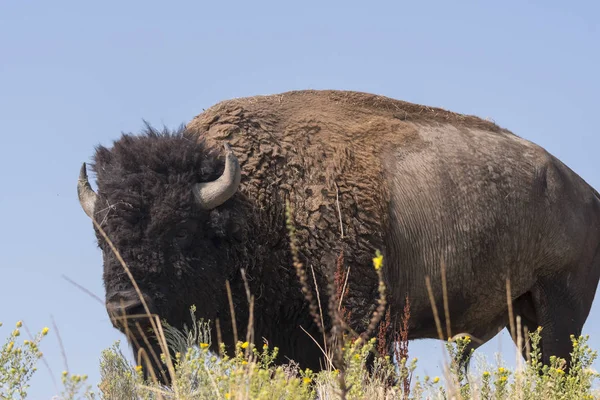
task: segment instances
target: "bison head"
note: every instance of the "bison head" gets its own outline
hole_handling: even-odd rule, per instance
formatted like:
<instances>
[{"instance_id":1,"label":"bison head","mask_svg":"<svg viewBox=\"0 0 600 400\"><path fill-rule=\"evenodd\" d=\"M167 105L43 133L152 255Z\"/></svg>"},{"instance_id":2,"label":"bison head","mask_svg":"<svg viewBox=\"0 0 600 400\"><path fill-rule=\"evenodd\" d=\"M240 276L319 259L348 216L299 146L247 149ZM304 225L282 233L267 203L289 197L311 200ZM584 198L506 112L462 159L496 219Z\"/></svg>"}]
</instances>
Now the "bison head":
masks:
<instances>
[{"instance_id":1,"label":"bison head","mask_svg":"<svg viewBox=\"0 0 600 400\"><path fill-rule=\"evenodd\" d=\"M81 169L77 187L80 204L87 215L95 220L113 244L127 266L141 293L142 299L114 251L99 230L95 227L98 242L103 254L106 307L115 327L132 335L134 351L144 346L138 327L148 328L148 319L140 316L146 313L146 309L175 326L181 326L189 312L189 306L195 304L199 312L207 318L215 318L214 297L224 290L223 283L230 272L228 243L235 239L235 232L240 230L232 211L224 203L237 192L241 176L240 166L229 146L225 145L225 162L220 161L218 150L212 150L183 129L176 132L158 132L149 127L141 136L124 135L109 149L100 145L96 150L92 167L97 176L98 193L93 191L88 181L85 162Z\"/></svg>"}]
</instances>

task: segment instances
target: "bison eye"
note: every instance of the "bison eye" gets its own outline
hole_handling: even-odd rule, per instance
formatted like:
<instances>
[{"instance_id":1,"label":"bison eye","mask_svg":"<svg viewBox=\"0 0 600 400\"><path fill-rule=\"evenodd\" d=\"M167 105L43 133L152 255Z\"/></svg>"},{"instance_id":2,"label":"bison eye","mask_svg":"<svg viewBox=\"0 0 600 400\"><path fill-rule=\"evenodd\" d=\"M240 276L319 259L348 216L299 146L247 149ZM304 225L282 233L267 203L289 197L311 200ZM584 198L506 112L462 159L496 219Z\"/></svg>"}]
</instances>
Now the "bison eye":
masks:
<instances>
[{"instance_id":1,"label":"bison eye","mask_svg":"<svg viewBox=\"0 0 600 400\"><path fill-rule=\"evenodd\" d=\"M187 247L191 242L196 230L196 225L195 221L187 221L180 224L174 231L172 236L175 243L180 247Z\"/></svg>"},{"instance_id":2,"label":"bison eye","mask_svg":"<svg viewBox=\"0 0 600 400\"><path fill-rule=\"evenodd\" d=\"M174 241L179 248L185 248L189 246L192 241L192 233L187 229L183 229L177 231L174 237Z\"/></svg>"},{"instance_id":3,"label":"bison eye","mask_svg":"<svg viewBox=\"0 0 600 400\"><path fill-rule=\"evenodd\" d=\"M183 229L178 230L176 234L176 238L180 239L182 238L186 238L190 233L188 229L187 228L183 228Z\"/></svg>"}]
</instances>

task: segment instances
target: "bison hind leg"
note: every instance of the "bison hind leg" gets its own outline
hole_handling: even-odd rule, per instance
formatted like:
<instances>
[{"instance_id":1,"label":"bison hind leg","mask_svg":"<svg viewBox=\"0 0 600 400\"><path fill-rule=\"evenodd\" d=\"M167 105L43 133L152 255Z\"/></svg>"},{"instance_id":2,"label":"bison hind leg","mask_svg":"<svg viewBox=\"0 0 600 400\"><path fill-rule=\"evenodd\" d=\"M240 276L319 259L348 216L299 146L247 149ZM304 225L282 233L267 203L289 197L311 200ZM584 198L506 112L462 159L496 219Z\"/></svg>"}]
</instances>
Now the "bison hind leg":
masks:
<instances>
[{"instance_id":1,"label":"bison hind leg","mask_svg":"<svg viewBox=\"0 0 600 400\"><path fill-rule=\"evenodd\" d=\"M568 276L556 276L540 279L530 292L520 298L515 302L522 318L522 324L528 328L531 333L540 326L542 327L540 344L541 360L544 365L550 365L551 355L566 360L565 373L569 369L573 347L571 339L571 334L578 338L591 308L592 300L585 295L588 290L587 286L591 282L579 282L574 275ZM525 349L521 349L526 358ZM596 280L593 290L595 293Z\"/></svg>"}]
</instances>

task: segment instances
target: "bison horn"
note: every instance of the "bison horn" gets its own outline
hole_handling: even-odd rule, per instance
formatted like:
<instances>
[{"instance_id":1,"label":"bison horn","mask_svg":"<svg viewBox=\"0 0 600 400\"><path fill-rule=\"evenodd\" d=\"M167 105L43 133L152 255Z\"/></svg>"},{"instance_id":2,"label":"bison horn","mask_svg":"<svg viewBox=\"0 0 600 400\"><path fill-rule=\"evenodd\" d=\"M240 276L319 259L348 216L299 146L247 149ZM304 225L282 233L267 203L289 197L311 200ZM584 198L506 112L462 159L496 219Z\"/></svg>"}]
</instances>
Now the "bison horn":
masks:
<instances>
[{"instance_id":1,"label":"bison horn","mask_svg":"<svg viewBox=\"0 0 600 400\"><path fill-rule=\"evenodd\" d=\"M214 209L226 201L234 195L238 188L241 178L241 169L238 160L228 144L224 144L225 152L225 166L223 174L215 181L209 182L198 183L193 186L193 194L202 208L206 210Z\"/></svg>"},{"instance_id":2,"label":"bison horn","mask_svg":"<svg viewBox=\"0 0 600 400\"><path fill-rule=\"evenodd\" d=\"M91 218L93 218L95 205L97 197L97 194L94 192L89 183L87 174L86 165L84 162L81 168L78 181L77 190L79 201L85 213Z\"/></svg>"}]
</instances>

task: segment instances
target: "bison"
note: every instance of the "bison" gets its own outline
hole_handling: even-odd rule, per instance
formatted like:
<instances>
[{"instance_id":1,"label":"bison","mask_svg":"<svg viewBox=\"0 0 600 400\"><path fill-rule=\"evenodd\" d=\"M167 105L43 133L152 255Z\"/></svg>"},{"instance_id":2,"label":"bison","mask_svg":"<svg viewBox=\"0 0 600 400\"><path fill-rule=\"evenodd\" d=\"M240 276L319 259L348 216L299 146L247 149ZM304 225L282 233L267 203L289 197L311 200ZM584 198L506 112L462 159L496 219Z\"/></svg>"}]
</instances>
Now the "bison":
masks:
<instances>
[{"instance_id":1,"label":"bison","mask_svg":"<svg viewBox=\"0 0 600 400\"><path fill-rule=\"evenodd\" d=\"M437 307L442 307L442 264L446 270L448 307L452 332L467 332L485 343L510 323L505 280L510 279L512 308L530 331L543 326L541 348L545 364L552 354L570 360L570 334L579 335L592 305L600 273L600 196L588 183L542 148L484 119L370 94L349 91L311 90L228 100L214 105L174 132L147 127L138 135L125 134L110 148L97 146L91 165L97 177L97 193L91 189L84 162L78 183L79 200L86 214L94 218L122 256L151 311L177 328L189 322L189 305L195 305L201 317L219 322L224 343L231 345L234 339L226 285L229 280L239 333L243 338L249 314L241 269L245 270L250 291L255 295L254 329L257 342L263 338L280 348L281 360L293 359L302 366L318 370L323 365L321 352L312 339L321 340L294 270L285 218L286 201L291 205L301 263L313 269L317 283L326 288L331 267L341 253L350 272L345 306L350 314L349 324L356 332L364 332L376 303L378 278L371 262L377 249L384 255L383 272L392 319L398 319L408 297L410 304L409 339L439 337L425 281L429 275ZM98 229L94 228L103 254L106 307L110 316L143 314L144 308L122 266ZM135 351L146 346L141 339L133 342Z\"/></svg>"}]
</instances>

